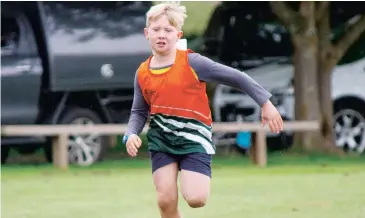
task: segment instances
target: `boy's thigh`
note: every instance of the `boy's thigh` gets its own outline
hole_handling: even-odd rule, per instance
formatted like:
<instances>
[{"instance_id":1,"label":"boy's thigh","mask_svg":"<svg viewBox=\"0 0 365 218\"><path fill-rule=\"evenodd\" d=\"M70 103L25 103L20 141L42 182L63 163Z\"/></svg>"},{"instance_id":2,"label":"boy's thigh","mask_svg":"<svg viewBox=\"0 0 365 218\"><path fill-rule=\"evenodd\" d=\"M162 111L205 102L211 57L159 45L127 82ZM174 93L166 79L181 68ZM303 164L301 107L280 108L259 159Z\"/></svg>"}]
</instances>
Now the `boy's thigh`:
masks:
<instances>
[{"instance_id":1,"label":"boy's thigh","mask_svg":"<svg viewBox=\"0 0 365 218\"><path fill-rule=\"evenodd\" d=\"M159 201L163 200L167 202L172 201L177 201L177 184L178 170L179 170L177 161L175 157L171 155L165 153L159 152L151 152L152 171L153 175L153 180L156 190Z\"/></svg>"},{"instance_id":2,"label":"boy's thigh","mask_svg":"<svg viewBox=\"0 0 365 218\"><path fill-rule=\"evenodd\" d=\"M205 153L192 153L184 155L180 158L179 166L181 171L186 170L184 171L189 171L204 175L210 178L211 178L212 174L211 167L212 157L213 156Z\"/></svg>"},{"instance_id":3,"label":"boy's thigh","mask_svg":"<svg viewBox=\"0 0 365 218\"><path fill-rule=\"evenodd\" d=\"M190 199L202 201L206 201L209 195L210 190L211 170L211 166L212 156L207 154L201 153L191 153L193 154L188 154L183 157L180 162L181 176L181 190L183 195L185 199L189 200Z\"/></svg>"},{"instance_id":4,"label":"boy's thigh","mask_svg":"<svg viewBox=\"0 0 365 218\"><path fill-rule=\"evenodd\" d=\"M164 152L154 151L150 151L150 156L152 168L152 173L154 174L157 170L173 163L176 163L173 165L179 165L179 160L177 156L172 154L169 154Z\"/></svg>"}]
</instances>

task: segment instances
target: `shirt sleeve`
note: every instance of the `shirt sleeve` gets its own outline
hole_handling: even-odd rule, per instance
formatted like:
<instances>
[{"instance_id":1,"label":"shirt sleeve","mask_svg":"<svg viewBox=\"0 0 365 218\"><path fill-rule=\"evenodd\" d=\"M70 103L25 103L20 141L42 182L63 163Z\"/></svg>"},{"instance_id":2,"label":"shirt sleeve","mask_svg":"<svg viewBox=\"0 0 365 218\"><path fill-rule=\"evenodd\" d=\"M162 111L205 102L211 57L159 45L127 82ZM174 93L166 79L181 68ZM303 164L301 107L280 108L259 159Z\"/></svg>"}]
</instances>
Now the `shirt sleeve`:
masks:
<instances>
[{"instance_id":1,"label":"shirt sleeve","mask_svg":"<svg viewBox=\"0 0 365 218\"><path fill-rule=\"evenodd\" d=\"M190 53L188 56L189 63L197 75L200 80L206 82L212 82L225 85L230 86L248 94L254 101L261 106L270 99L272 95L249 76L245 73L231 67L226 66L222 64L216 62L212 60L197 53Z\"/></svg>"},{"instance_id":2,"label":"shirt sleeve","mask_svg":"<svg viewBox=\"0 0 365 218\"><path fill-rule=\"evenodd\" d=\"M150 107L146 101L145 100L138 82L138 81L137 77L138 73L137 71L134 82L134 94L132 106L131 110L131 114L129 119L128 126L127 130L125 134L126 135L134 134L139 135L142 131L145 125L150 111Z\"/></svg>"}]
</instances>

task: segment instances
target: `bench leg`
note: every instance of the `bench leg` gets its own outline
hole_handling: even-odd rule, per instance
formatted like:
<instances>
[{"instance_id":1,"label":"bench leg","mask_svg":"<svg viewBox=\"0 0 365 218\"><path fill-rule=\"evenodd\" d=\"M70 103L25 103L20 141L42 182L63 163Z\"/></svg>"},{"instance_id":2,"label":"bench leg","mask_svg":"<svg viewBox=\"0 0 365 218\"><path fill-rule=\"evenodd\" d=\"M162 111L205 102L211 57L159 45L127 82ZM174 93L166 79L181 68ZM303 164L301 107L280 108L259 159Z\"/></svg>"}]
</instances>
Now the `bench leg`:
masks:
<instances>
[{"instance_id":1,"label":"bench leg","mask_svg":"<svg viewBox=\"0 0 365 218\"><path fill-rule=\"evenodd\" d=\"M53 139L53 145L52 143L53 149L53 163L55 167L62 169L67 169L68 167L68 136L67 134L63 134L58 136Z\"/></svg>"},{"instance_id":2,"label":"bench leg","mask_svg":"<svg viewBox=\"0 0 365 218\"><path fill-rule=\"evenodd\" d=\"M264 131L260 131L256 132L255 142L252 146L250 150L250 154L251 160L254 164L258 164L259 166L263 167L267 165L267 153L266 136L266 132Z\"/></svg>"},{"instance_id":3,"label":"bench leg","mask_svg":"<svg viewBox=\"0 0 365 218\"><path fill-rule=\"evenodd\" d=\"M111 148L115 147L116 145L117 147L118 140L118 136L116 135L110 135L108 138L108 146Z\"/></svg>"},{"instance_id":4,"label":"bench leg","mask_svg":"<svg viewBox=\"0 0 365 218\"><path fill-rule=\"evenodd\" d=\"M249 155L250 159L253 164L257 164L256 154L257 150L257 142L254 143L253 142L249 150ZM256 135L255 139L255 141L257 137Z\"/></svg>"}]
</instances>

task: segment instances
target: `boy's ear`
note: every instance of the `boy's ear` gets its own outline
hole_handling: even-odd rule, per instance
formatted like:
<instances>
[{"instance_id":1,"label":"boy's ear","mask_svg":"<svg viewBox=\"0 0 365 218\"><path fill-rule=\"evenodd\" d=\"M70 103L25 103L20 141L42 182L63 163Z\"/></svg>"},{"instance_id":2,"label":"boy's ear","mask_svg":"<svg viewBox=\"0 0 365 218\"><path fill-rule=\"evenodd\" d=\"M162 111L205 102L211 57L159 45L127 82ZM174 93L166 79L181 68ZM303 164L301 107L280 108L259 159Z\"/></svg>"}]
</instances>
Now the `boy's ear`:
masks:
<instances>
[{"instance_id":1,"label":"boy's ear","mask_svg":"<svg viewBox=\"0 0 365 218\"><path fill-rule=\"evenodd\" d=\"M148 29L146 28L144 28L144 34L147 40L149 39L148 36Z\"/></svg>"},{"instance_id":2,"label":"boy's ear","mask_svg":"<svg viewBox=\"0 0 365 218\"><path fill-rule=\"evenodd\" d=\"M178 34L177 39L178 37L178 40L182 38L183 34L183 31L179 31Z\"/></svg>"}]
</instances>

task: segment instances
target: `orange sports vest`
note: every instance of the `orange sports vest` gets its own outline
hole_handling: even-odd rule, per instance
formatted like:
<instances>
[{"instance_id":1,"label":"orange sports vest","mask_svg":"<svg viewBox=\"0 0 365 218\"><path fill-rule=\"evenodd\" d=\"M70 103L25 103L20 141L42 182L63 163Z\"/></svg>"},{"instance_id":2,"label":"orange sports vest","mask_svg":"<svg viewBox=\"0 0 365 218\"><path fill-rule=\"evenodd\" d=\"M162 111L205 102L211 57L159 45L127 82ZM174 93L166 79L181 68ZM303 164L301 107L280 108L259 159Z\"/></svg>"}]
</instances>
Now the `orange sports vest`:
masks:
<instances>
[{"instance_id":1,"label":"orange sports vest","mask_svg":"<svg viewBox=\"0 0 365 218\"><path fill-rule=\"evenodd\" d=\"M137 73L138 82L145 100L150 106L150 115L160 114L198 120L209 126L212 124L211 112L209 106L208 98L206 92L206 83L199 80L195 72L190 66L188 62L188 53L194 52L190 50L184 51L178 49L174 63L167 72L160 74L152 74L149 68L151 56L139 66Z\"/></svg>"}]
</instances>

